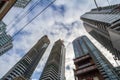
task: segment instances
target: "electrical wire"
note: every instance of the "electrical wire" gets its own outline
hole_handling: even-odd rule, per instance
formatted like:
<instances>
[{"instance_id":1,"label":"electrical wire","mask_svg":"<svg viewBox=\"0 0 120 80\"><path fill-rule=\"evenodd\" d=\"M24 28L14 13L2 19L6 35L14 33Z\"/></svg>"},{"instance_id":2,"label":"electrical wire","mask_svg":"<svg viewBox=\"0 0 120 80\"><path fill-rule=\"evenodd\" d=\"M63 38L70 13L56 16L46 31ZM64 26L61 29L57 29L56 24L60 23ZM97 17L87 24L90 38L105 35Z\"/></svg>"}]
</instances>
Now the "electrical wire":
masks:
<instances>
[{"instance_id":1,"label":"electrical wire","mask_svg":"<svg viewBox=\"0 0 120 80\"><path fill-rule=\"evenodd\" d=\"M25 19L23 18L28 15L38 4L41 0L38 0L29 10L29 12L27 12L21 16L20 15L20 19L15 19L18 21L19 20L18 24L21 20ZM11 31L11 30L16 24L17 23L12 24L15 25L11 27L7 32ZM9 26L9 25L8 24L8 26Z\"/></svg>"},{"instance_id":2,"label":"electrical wire","mask_svg":"<svg viewBox=\"0 0 120 80\"><path fill-rule=\"evenodd\" d=\"M13 40L15 37L16 36L26 27L28 26L26 25L28 25L35 19L40 15L49 7L57 0L55 0L53 1L49 4L40 12L31 20L25 25L17 32L12 36Z\"/></svg>"},{"instance_id":3,"label":"electrical wire","mask_svg":"<svg viewBox=\"0 0 120 80\"><path fill-rule=\"evenodd\" d=\"M21 15L19 14L23 14L24 12L24 10L21 10L17 16L17 18ZM16 20L18 19L12 19L8 24L9 25L15 21ZM26 5L25 9L27 7ZM31 0L31 1L32 1L33 0ZM28 5L29 5L29 4L28 3Z\"/></svg>"},{"instance_id":4,"label":"electrical wire","mask_svg":"<svg viewBox=\"0 0 120 80\"><path fill-rule=\"evenodd\" d=\"M25 17L25 16L29 15L32 10L43 0L39 0L36 2L35 3L29 10L29 12L27 12L21 16L20 17L20 18L14 20L17 21L15 20L20 21L18 22L17 23L18 23L23 20ZM13 24L14 26L11 27L7 32L7 33L11 31L16 25L16 23ZM12 24L10 23L10 24L8 26ZM13 20L12 22L14 22Z\"/></svg>"}]
</instances>

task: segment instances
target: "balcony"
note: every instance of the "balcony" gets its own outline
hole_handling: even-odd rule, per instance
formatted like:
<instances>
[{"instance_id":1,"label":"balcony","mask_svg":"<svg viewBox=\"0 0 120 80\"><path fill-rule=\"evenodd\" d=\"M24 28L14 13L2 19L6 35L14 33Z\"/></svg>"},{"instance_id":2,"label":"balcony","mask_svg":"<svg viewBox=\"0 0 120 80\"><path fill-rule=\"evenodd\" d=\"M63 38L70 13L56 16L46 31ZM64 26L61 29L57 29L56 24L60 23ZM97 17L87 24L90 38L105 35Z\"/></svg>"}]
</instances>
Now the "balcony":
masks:
<instances>
[{"instance_id":1,"label":"balcony","mask_svg":"<svg viewBox=\"0 0 120 80\"><path fill-rule=\"evenodd\" d=\"M94 65L94 63L89 63L82 65L78 67L78 69L82 69L92 65Z\"/></svg>"},{"instance_id":2,"label":"balcony","mask_svg":"<svg viewBox=\"0 0 120 80\"><path fill-rule=\"evenodd\" d=\"M74 63L77 63L89 58L91 57L88 55L86 55L75 59L74 58Z\"/></svg>"},{"instance_id":3,"label":"balcony","mask_svg":"<svg viewBox=\"0 0 120 80\"><path fill-rule=\"evenodd\" d=\"M75 70L75 75L80 75L94 70L98 68L94 65L83 69L81 69Z\"/></svg>"}]
</instances>

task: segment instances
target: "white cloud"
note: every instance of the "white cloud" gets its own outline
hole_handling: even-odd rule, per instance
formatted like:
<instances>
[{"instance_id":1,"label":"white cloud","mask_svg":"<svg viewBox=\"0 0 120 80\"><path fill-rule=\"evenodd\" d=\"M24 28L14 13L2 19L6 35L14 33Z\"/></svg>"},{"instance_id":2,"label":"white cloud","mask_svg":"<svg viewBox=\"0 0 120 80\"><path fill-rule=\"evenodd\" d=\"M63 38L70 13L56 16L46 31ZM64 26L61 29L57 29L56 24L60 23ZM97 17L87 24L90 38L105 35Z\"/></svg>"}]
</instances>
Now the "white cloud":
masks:
<instances>
[{"instance_id":1,"label":"white cloud","mask_svg":"<svg viewBox=\"0 0 120 80\"><path fill-rule=\"evenodd\" d=\"M1 63L0 68L1 68L0 71L0 77L1 77L13 66L14 66L15 63L18 63L16 62L20 60L20 56L18 54L14 53L10 54L12 53L10 53L8 54L3 55L0 59L0 65Z\"/></svg>"},{"instance_id":2,"label":"white cloud","mask_svg":"<svg viewBox=\"0 0 120 80\"><path fill-rule=\"evenodd\" d=\"M39 73L43 70L40 69L42 69L47 58L51 48L53 43L60 38L64 40L64 43L66 47L66 67L69 65L70 69L71 70L68 70L66 69L66 80L74 80L73 70L72 70L74 67L73 58L74 60L74 54L72 46L72 41L76 38L82 35L87 35L92 41L96 43L97 47L109 58L112 57L108 55L109 53L108 51L103 48L101 48L101 45L90 36L88 35L84 29L80 19L80 16L91 9L91 8L95 7L94 3L89 0L57 0L54 5L57 7L64 5L65 9L64 15L63 15L56 10L54 10L51 8L49 8L37 18L30 24L24 29L24 32L28 32L23 35L23 33L16 37L13 43L14 43L14 48L10 51L4 55L0 57L0 64L2 64L2 66L0 66L0 77L1 77L24 55L43 35L47 34L50 39L51 43L45 54L39 64L34 73L35 74L36 72ZM8 24L11 20L15 18L16 14L14 11L15 9L11 9L11 10L4 19L4 21ZM10 30L10 34L12 34L21 27L22 27L20 23L19 25L13 28L11 32ZM31 17L33 13L30 13L31 16L27 16L24 20L25 21L30 17ZM105 5L108 4L103 2L105 1L101 1L101 5ZM21 11L21 9L17 9L19 11L17 14ZM13 26L8 26L8 28L11 28ZM35 75L31 76L34 78ZM40 9L38 8L35 11ZM32 80L36 80L38 79L34 79ZM7 19L10 18L9 20ZM13 12L14 14L13 16ZM19 48L19 52L18 50ZM111 61L113 61L112 59ZM6 63L7 61L7 65ZM59 24L56 24L57 23Z\"/></svg>"}]
</instances>

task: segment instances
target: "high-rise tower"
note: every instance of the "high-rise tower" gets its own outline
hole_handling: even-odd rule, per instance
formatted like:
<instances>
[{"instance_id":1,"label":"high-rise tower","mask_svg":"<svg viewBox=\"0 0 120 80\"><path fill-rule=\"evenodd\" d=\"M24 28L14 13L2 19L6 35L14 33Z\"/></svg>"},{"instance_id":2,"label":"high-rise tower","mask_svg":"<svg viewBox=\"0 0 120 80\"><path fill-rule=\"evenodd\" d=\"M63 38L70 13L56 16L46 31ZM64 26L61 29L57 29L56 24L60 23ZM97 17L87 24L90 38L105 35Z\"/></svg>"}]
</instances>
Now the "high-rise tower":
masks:
<instances>
[{"instance_id":1,"label":"high-rise tower","mask_svg":"<svg viewBox=\"0 0 120 80\"><path fill-rule=\"evenodd\" d=\"M75 79L78 80L120 80L120 78L114 69L114 68L110 62L106 59L104 55L102 55L102 54L93 44L86 36L81 36L83 37L80 37L74 40L73 43L73 44L75 55L74 63L76 67L76 70L74 70Z\"/></svg>"},{"instance_id":2,"label":"high-rise tower","mask_svg":"<svg viewBox=\"0 0 120 80\"><path fill-rule=\"evenodd\" d=\"M6 26L4 22L0 21L0 56L4 54L6 52L13 47L12 41L12 37L9 35L7 35L5 31L6 31Z\"/></svg>"},{"instance_id":3,"label":"high-rise tower","mask_svg":"<svg viewBox=\"0 0 120 80\"><path fill-rule=\"evenodd\" d=\"M50 42L47 36L46 35L42 37L35 45L36 46L33 46L27 54L18 62L17 61L17 65L16 63L15 66L3 76L2 80L12 80L17 77L22 76L20 77L24 77L24 78L29 80L32 74L39 62L41 58L44 53Z\"/></svg>"},{"instance_id":4,"label":"high-rise tower","mask_svg":"<svg viewBox=\"0 0 120 80\"><path fill-rule=\"evenodd\" d=\"M39 80L65 80L65 47L63 43L63 41L59 40L57 41L56 41L52 49L46 64L44 69Z\"/></svg>"},{"instance_id":5,"label":"high-rise tower","mask_svg":"<svg viewBox=\"0 0 120 80\"><path fill-rule=\"evenodd\" d=\"M119 31L120 32L120 6L118 3L117 5L113 5L104 7L99 7L99 10L98 8L94 9L93 9L89 12L88 12L81 16L81 18L83 21L83 23L86 29L90 35L91 35L99 42L109 50L115 57L115 59L119 59L120 60L120 35Z\"/></svg>"}]
</instances>

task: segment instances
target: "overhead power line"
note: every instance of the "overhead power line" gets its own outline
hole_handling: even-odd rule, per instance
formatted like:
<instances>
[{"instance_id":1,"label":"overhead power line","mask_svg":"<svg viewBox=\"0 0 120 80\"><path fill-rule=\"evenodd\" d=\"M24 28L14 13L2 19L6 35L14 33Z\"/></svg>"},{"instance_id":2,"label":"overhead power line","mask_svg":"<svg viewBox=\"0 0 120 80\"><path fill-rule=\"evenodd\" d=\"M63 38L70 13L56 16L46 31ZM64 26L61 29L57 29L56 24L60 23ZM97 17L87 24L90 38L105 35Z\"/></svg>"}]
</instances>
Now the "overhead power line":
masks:
<instances>
[{"instance_id":1,"label":"overhead power line","mask_svg":"<svg viewBox=\"0 0 120 80\"><path fill-rule=\"evenodd\" d=\"M25 25L17 32L14 34L13 34L12 38L13 36L13 40L17 34L18 35L26 26L27 28L27 24L28 25L36 18L44 12L47 8L53 4L56 0L53 1L49 4L41 11L31 20Z\"/></svg>"},{"instance_id":2,"label":"overhead power line","mask_svg":"<svg viewBox=\"0 0 120 80\"><path fill-rule=\"evenodd\" d=\"M21 10L18 15L17 15L16 19L12 19L8 24L9 25L15 21L17 20L17 18L19 18L22 13L23 15L24 11L25 10ZM29 3L26 7L25 5L25 8L29 5ZM18 11L14 12L15 13ZM31 1L32 3L32 0Z\"/></svg>"},{"instance_id":3,"label":"overhead power line","mask_svg":"<svg viewBox=\"0 0 120 80\"><path fill-rule=\"evenodd\" d=\"M28 11L21 16L21 14L20 16L21 12L18 16L18 18L13 21L13 19L8 25L8 26L12 24L11 23L15 21L15 23L11 25L14 25L6 32L8 33L9 32L16 26L16 21L20 21L18 22L17 23L17 24L21 21L28 15L29 15L32 10L43 0L39 0L37 1L33 4L33 6L28 10L30 11ZM22 13L23 13L23 12L22 11Z\"/></svg>"}]
</instances>

